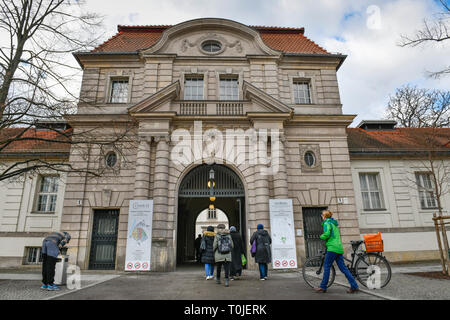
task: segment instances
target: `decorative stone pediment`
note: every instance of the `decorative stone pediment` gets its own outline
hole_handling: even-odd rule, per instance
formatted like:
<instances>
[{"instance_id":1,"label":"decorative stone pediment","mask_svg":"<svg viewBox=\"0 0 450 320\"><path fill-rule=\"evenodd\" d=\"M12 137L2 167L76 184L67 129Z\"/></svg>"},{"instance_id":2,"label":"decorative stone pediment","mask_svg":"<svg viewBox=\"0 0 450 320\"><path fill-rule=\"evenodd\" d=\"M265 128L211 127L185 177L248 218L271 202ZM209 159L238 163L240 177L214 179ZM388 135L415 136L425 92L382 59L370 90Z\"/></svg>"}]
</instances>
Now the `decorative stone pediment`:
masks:
<instances>
[{"instance_id":1,"label":"decorative stone pediment","mask_svg":"<svg viewBox=\"0 0 450 320\"><path fill-rule=\"evenodd\" d=\"M185 22L172 27L166 30L159 41L155 45L148 49L141 52L144 57L157 54L174 54L178 56L231 57L244 57L248 55L262 55L279 56L281 53L267 46L263 41L258 31L247 26L231 20L210 18L198 19ZM211 40L216 43L218 47L213 51L205 51L202 44Z\"/></svg>"},{"instance_id":2,"label":"decorative stone pediment","mask_svg":"<svg viewBox=\"0 0 450 320\"><path fill-rule=\"evenodd\" d=\"M162 89L156 93L143 100L137 104L128 109L130 114L140 114L153 112L157 111L162 112L170 112L171 101L179 98L180 94L180 85L179 81L177 81Z\"/></svg>"},{"instance_id":3,"label":"decorative stone pediment","mask_svg":"<svg viewBox=\"0 0 450 320\"><path fill-rule=\"evenodd\" d=\"M258 88L246 81L243 81L243 93L245 98L252 101L255 104L260 107L260 112L273 113L285 113L289 114L293 113L293 109L288 106L277 99L274 98L262 90Z\"/></svg>"}]
</instances>

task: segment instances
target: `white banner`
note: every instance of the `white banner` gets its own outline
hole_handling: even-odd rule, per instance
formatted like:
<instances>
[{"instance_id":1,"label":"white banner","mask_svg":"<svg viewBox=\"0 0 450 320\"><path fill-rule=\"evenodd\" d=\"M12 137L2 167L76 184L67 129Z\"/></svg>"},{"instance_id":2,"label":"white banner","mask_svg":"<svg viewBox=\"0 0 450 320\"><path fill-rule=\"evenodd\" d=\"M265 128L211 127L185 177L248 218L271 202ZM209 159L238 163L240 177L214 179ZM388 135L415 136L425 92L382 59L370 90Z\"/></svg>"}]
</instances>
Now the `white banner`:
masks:
<instances>
[{"instance_id":1,"label":"white banner","mask_svg":"<svg viewBox=\"0 0 450 320\"><path fill-rule=\"evenodd\" d=\"M127 241L125 267L125 271L150 271L152 238L153 200L131 200L129 208Z\"/></svg>"},{"instance_id":2,"label":"white banner","mask_svg":"<svg viewBox=\"0 0 450 320\"><path fill-rule=\"evenodd\" d=\"M270 199L270 226L272 238L272 253L273 269L286 269L297 268L297 261L293 210L293 206L292 199Z\"/></svg>"}]
</instances>

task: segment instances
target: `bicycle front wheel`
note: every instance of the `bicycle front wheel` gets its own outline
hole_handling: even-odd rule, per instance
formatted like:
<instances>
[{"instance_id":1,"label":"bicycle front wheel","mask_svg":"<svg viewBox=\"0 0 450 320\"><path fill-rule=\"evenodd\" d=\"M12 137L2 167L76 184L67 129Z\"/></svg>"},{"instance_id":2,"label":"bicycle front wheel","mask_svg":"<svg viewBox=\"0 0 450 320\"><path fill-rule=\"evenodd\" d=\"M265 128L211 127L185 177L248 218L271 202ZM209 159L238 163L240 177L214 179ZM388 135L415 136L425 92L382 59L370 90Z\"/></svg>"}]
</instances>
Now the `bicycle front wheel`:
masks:
<instances>
[{"instance_id":1,"label":"bicycle front wheel","mask_svg":"<svg viewBox=\"0 0 450 320\"><path fill-rule=\"evenodd\" d=\"M358 281L363 285L371 289L379 289L385 287L389 282L391 278L391 268L388 261L381 255L377 253L367 253L360 256L357 261L355 266L355 270Z\"/></svg>"},{"instance_id":2,"label":"bicycle front wheel","mask_svg":"<svg viewBox=\"0 0 450 320\"><path fill-rule=\"evenodd\" d=\"M302 273L304 281L312 288L319 288L323 278L324 268L321 264L323 259L322 257L313 257L307 259L303 265L302 269ZM331 286L335 279L335 271L334 266L331 266L329 279L328 283L327 288Z\"/></svg>"}]
</instances>

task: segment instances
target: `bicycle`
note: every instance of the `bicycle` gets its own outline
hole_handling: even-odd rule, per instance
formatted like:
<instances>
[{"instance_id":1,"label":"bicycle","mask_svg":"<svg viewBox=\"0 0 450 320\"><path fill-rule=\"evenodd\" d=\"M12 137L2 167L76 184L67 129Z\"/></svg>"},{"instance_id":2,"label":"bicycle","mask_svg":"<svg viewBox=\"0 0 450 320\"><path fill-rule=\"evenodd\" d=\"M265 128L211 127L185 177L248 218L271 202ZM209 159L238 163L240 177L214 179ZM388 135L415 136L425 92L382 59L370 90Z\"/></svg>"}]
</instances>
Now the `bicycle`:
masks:
<instances>
[{"instance_id":1,"label":"bicycle","mask_svg":"<svg viewBox=\"0 0 450 320\"><path fill-rule=\"evenodd\" d=\"M383 256L381 252L372 252L358 251L361 245L365 241L350 241L353 251L351 255L352 259L351 260L343 257L346 262L348 262L347 267L351 273L362 285L371 289L379 289L384 287L389 283L392 273L390 265L386 258ZM318 288L322 280L324 263L325 259L326 251L319 251L319 255L307 259L302 268L302 272L303 278L308 285L313 288ZM328 288L334 283L336 272L334 267L332 264L330 271L330 276L327 287Z\"/></svg>"}]
</instances>

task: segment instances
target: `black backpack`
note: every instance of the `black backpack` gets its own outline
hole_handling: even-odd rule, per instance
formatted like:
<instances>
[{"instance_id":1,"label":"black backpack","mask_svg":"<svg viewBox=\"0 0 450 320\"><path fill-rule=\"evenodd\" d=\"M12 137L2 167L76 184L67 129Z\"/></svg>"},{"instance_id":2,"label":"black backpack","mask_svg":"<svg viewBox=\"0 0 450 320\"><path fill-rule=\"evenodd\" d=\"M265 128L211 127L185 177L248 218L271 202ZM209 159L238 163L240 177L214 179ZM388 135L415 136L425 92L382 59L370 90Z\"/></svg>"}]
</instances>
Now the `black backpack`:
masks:
<instances>
[{"instance_id":1,"label":"black backpack","mask_svg":"<svg viewBox=\"0 0 450 320\"><path fill-rule=\"evenodd\" d=\"M223 234L224 235L219 235L218 240L218 252L222 254L227 254L231 252L232 245L231 242L232 241L230 236Z\"/></svg>"}]
</instances>

